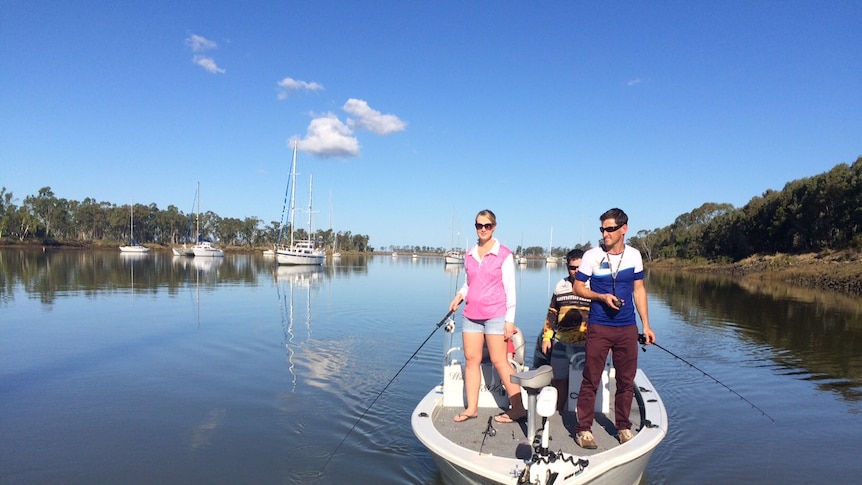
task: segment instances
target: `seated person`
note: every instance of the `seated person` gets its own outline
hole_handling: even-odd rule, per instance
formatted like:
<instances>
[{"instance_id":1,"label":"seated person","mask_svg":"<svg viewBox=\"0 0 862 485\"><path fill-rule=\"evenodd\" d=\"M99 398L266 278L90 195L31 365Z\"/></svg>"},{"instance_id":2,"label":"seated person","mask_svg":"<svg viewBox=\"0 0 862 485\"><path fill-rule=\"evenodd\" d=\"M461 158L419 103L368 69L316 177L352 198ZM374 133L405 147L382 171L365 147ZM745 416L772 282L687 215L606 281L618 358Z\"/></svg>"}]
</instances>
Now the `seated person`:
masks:
<instances>
[{"instance_id":1,"label":"seated person","mask_svg":"<svg viewBox=\"0 0 862 485\"><path fill-rule=\"evenodd\" d=\"M552 385L557 389L558 395L557 410L564 411L568 397L568 386L570 359L577 353L585 351L586 330L588 324L590 301L573 294L573 282L584 252L578 248L569 252L566 256L568 276L560 281L555 287L551 300L541 336L541 354L546 355L550 352L550 364L553 369ZM537 360L534 356L534 365Z\"/></svg>"}]
</instances>

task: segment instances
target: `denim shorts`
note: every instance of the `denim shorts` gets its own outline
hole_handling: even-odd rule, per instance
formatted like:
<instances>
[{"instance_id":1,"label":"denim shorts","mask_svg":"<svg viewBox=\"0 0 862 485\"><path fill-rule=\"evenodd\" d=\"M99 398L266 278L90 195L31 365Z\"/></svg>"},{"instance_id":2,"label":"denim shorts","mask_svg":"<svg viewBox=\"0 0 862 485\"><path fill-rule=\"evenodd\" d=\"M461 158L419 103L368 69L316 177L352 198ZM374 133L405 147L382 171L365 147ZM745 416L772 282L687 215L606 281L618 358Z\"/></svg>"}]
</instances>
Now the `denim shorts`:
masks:
<instances>
[{"instance_id":1,"label":"denim shorts","mask_svg":"<svg viewBox=\"0 0 862 485\"><path fill-rule=\"evenodd\" d=\"M504 331L505 317L499 317L483 320L474 320L464 317L462 325L462 333L482 333L488 335L504 335Z\"/></svg>"}]
</instances>

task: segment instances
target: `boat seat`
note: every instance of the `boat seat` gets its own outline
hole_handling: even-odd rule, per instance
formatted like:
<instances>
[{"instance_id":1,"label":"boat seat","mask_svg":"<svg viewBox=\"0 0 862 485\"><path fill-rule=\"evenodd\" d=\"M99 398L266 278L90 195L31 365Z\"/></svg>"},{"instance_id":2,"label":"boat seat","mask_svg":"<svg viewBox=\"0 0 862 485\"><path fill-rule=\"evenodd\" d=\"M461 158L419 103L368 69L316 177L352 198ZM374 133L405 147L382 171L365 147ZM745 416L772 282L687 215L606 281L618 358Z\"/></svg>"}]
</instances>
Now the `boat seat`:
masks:
<instances>
[{"instance_id":1,"label":"boat seat","mask_svg":"<svg viewBox=\"0 0 862 485\"><path fill-rule=\"evenodd\" d=\"M550 385L553 377L553 371L551 365L544 365L536 369L512 374L511 378L511 382L520 386L524 389L528 396L527 413L527 423L528 427L527 436L530 441L534 440L536 433L537 397L540 391L545 387Z\"/></svg>"},{"instance_id":2,"label":"boat seat","mask_svg":"<svg viewBox=\"0 0 862 485\"><path fill-rule=\"evenodd\" d=\"M550 385L553 377L552 367L549 365L543 365L537 369L516 373L511 376L511 381L516 384L524 388L528 393L533 392L537 393L544 387Z\"/></svg>"}]
</instances>

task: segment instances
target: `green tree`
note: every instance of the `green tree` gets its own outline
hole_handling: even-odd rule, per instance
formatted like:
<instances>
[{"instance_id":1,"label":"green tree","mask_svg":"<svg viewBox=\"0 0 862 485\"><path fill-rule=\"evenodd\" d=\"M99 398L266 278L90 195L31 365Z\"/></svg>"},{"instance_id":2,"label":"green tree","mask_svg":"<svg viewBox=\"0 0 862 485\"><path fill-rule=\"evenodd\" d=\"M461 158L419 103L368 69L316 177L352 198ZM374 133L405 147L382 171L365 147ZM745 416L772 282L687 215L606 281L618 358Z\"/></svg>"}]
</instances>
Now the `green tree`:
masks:
<instances>
[{"instance_id":1,"label":"green tree","mask_svg":"<svg viewBox=\"0 0 862 485\"><path fill-rule=\"evenodd\" d=\"M58 202L53 192L50 187L44 187L39 190L38 195L25 197L24 206L36 220L36 224L33 229L36 234L40 236L50 238L52 235L52 223L57 216L56 213Z\"/></svg>"},{"instance_id":2,"label":"green tree","mask_svg":"<svg viewBox=\"0 0 862 485\"><path fill-rule=\"evenodd\" d=\"M6 187L2 187L0 190L0 241L2 239L12 225L13 213L14 215L17 209L13 202L13 193L7 191Z\"/></svg>"}]
</instances>

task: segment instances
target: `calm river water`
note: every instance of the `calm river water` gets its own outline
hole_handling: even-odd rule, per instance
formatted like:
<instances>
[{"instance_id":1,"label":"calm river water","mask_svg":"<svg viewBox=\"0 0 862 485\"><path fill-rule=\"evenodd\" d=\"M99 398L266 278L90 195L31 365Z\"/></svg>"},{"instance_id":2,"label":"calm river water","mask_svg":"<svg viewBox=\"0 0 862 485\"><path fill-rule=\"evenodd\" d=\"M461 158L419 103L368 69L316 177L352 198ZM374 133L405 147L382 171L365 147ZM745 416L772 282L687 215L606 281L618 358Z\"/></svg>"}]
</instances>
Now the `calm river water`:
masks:
<instances>
[{"instance_id":1,"label":"calm river water","mask_svg":"<svg viewBox=\"0 0 862 485\"><path fill-rule=\"evenodd\" d=\"M317 269L280 267L258 255L227 255L222 261L176 258L165 252L130 258L115 251L32 250L0 249L0 483L262 483L391 483L440 484L430 456L412 434L408 417L419 399L442 378L442 331L434 332L463 276L438 258L346 257ZM764 414L701 373L654 346L640 355L640 363L666 402L670 423L668 434L651 459L644 483L857 483L862 466L862 303L860 299L777 286L741 286L732 280L653 271L647 277L651 320L661 345L699 367L755 404ZM518 270L518 324L530 343L539 332L553 283L564 275L562 265L550 268L537 262ZM381 396L381 391L429 335L430 339Z\"/></svg>"}]
</instances>

